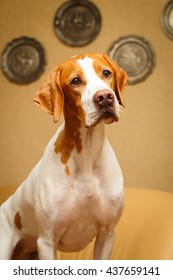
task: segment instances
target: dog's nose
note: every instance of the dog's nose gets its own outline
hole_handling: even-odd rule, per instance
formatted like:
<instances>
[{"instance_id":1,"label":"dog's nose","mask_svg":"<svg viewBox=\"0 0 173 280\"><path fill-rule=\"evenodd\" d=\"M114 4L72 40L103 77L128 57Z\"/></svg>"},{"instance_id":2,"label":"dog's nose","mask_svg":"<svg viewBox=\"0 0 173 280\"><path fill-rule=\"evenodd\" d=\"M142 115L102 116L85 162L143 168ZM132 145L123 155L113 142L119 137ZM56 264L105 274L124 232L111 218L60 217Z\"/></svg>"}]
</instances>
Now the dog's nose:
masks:
<instances>
[{"instance_id":1,"label":"dog's nose","mask_svg":"<svg viewBox=\"0 0 173 280\"><path fill-rule=\"evenodd\" d=\"M94 102L101 106L108 106L112 104L114 100L114 94L110 91L106 89L105 90L101 90L97 91L95 95L94 96Z\"/></svg>"}]
</instances>

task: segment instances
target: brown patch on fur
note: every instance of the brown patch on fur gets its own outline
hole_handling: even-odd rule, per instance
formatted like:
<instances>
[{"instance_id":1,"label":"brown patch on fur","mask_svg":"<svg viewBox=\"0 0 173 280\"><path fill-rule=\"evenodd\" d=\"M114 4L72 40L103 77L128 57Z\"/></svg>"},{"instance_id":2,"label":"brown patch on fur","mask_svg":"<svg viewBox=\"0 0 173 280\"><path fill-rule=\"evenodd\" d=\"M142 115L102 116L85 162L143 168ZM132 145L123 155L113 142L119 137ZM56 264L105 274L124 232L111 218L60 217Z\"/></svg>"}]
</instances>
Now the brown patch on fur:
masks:
<instances>
[{"instance_id":1,"label":"brown patch on fur","mask_svg":"<svg viewBox=\"0 0 173 280\"><path fill-rule=\"evenodd\" d=\"M69 109L71 112L72 117L70 118L72 122L68 121L67 122L63 130L59 135L54 145L55 145L55 152L61 154L61 162L65 165L66 165L70 157L72 151L75 147L78 153L80 153L82 149L82 143L80 131L81 126L81 122L77 114L77 111L75 115L75 109L73 112L73 109ZM70 115L70 111L65 114Z\"/></svg>"},{"instance_id":2,"label":"brown patch on fur","mask_svg":"<svg viewBox=\"0 0 173 280\"><path fill-rule=\"evenodd\" d=\"M85 81L84 75L82 77L82 72L80 66L79 67L75 61L73 67L71 67L71 64L66 62L63 67L61 75L61 86L64 96L64 111L65 125L63 131L59 135L55 143L55 152L61 154L61 162L66 165L74 148L76 149L77 153L80 153L82 149L82 141L81 136L80 129L84 124L85 118L85 114L81 104L81 98L83 87L83 85L76 87L71 86L70 83L73 78L77 76L83 81Z\"/></svg>"},{"instance_id":3,"label":"brown patch on fur","mask_svg":"<svg viewBox=\"0 0 173 280\"><path fill-rule=\"evenodd\" d=\"M36 239L32 239L34 238L28 236L22 239L17 243L15 248L11 257L11 260L34 260L38 259L38 255L37 248Z\"/></svg>"},{"instance_id":4,"label":"brown patch on fur","mask_svg":"<svg viewBox=\"0 0 173 280\"><path fill-rule=\"evenodd\" d=\"M49 75L45 82L41 85L40 89L37 91L36 96L33 101L45 111L53 115L54 117L54 121L57 122L60 118L63 109L64 110L65 124L65 128L60 134L58 138L55 143L55 152L61 154L61 162L66 165L70 157L72 151L75 147L79 154L82 149L82 144L80 132L80 128L84 122L85 117L84 112L81 105L81 101L82 87L78 88L73 88L70 83L74 77L80 77L82 81L85 81L84 76L79 65L77 63L77 59L85 57L82 55L70 59L65 62L52 70ZM69 174L67 166L65 171L68 176Z\"/></svg>"},{"instance_id":5,"label":"brown patch on fur","mask_svg":"<svg viewBox=\"0 0 173 280\"><path fill-rule=\"evenodd\" d=\"M20 212L17 212L14 218L14 222L16 226L18 229L19 230L21 231L23 226L22 225L21 221L21 217L19 213Z\"/></svg>"},{"instance_id":6,"label":"brown patch on fur","mask_svg":"<svg viewBox=\"0 0 173 280\"><path fill-rule=\"evenodd\" d=\"M65 172L68 177L70 175L70 171L68 165L66 165L65 168Z\"/></svg>"}]
</instances>

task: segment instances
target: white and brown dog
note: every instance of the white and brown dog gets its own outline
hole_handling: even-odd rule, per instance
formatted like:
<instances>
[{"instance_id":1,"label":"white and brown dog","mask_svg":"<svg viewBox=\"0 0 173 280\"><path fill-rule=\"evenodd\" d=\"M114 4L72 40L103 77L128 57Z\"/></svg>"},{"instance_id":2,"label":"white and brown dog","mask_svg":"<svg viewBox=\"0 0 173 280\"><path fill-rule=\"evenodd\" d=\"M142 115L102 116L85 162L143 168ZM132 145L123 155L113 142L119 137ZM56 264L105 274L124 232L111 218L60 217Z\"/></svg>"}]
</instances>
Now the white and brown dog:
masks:
<instances>
[{"instance_id":1,"label":"white and brown dog","mask_svg":"<svg viewBox=\"0 0 173 280\"><path fill-rule=\"evenodd\" d=\"M17 190L0 208L0 259L27 259L33 257L33 252L37 251L40 260L57 259L57 249L65 252L82 250L96 236L93 259L109 259L114 241L114 229L121 215L123 207L123 180L122 173L112 148L105 135L104 124L108 124L119 120L120 105L125 106L121 95L127 83L127 76L123 70L105 54L87 54L73 57L53 70L36 94L34 102L47 112L52 114L55 122L59 120L63 110L64 115L64 123L47 145L43 157L31 172L29 176Z\"/></svg>"}]
</instances>

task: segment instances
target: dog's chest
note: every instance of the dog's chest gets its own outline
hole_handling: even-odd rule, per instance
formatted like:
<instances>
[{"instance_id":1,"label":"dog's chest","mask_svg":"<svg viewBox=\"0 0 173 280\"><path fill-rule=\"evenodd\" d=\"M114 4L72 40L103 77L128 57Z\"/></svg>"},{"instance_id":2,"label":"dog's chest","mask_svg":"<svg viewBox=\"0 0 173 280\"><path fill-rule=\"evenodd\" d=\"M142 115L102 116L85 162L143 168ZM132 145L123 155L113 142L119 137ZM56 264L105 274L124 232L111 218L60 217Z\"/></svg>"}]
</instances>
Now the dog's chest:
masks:
<instances>
[{"instance_id":1,"label":"dog's chest","mask_svg":"<svg viewBox=\"0 0 173 280\"><path fill-rule=\"evenodd\" d=\"M103 213L108 216L110 212L110 200L107 191L101 183L99 179L93 176L89 175L88 174L88 178L82 177L70 180L64 191L58 198L60 205L62 206L61 211L62 216L67 214L64 220L68 220L68 222L82 219L85 221L85 218L90 219L97 220L101 220L103 217ZM63 200L63 205L61 204ZM64 215L63 213L64 210Z\"/></svg>"},{"instance_id":2,"label":"dog's chest","mask_svg":"<svg viewBox=\"0 0 173 280\"><path fill-rule=\"evenodd\" d=\"M74 196L76 199L78 203L84 203L89 204L94 202L92 201L99 201L102 190L102 188L100 180L96 177L91 174L88 174L88 176L86 172L85 176L82 176L78 177L71 181L71 185L72 187L71 192Z\"/></svg>"},{"instance_id":3,"label":"dog's chest","mask_svg":"<svg viewBox=\"0 0 173 280\"><path fill-rule=\"evenodd\" d=\"M64 230L64 233L61 238L58 248L63 251L74 250L82 249L84 247L96 236L101 226L102 227L107 227L113 220L116 214L115 207L115 203L112 198L110 198L106 191L103 187L98 179L90 176L90 180L75 180L71 186L71 191L69 191L68 196L61 212Z\"/></svg>"}]
</instances>

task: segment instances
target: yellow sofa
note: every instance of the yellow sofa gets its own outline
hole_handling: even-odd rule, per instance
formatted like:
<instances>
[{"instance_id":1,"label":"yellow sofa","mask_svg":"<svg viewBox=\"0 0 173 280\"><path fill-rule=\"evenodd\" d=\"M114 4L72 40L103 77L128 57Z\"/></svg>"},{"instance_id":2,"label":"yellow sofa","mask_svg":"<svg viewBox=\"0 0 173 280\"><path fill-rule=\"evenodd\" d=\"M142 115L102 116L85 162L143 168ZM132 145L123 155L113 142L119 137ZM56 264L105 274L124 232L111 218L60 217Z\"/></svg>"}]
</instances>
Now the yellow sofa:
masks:
<instances>
[{"instance_id":1,"label":"yellow sofa","mask_svg":"<svg viewBox=\"0 0 173 280\"><path fill-rule=\"evenodd\" d=\"M135 188L125 188L125 204L124 211L116 230L116 239L112 254L111 259L123 260L142 260L146 259L151 260L173 260L173 193L170 193L156 190ZM59 259L81 259L85 260L92 259L93 246L94 242L92 242L83 251L75 253L66 253L58 252ZM15 188L0 188L0 204L10 195L14 192Z\"/></svg>"}]
</instances>

